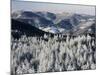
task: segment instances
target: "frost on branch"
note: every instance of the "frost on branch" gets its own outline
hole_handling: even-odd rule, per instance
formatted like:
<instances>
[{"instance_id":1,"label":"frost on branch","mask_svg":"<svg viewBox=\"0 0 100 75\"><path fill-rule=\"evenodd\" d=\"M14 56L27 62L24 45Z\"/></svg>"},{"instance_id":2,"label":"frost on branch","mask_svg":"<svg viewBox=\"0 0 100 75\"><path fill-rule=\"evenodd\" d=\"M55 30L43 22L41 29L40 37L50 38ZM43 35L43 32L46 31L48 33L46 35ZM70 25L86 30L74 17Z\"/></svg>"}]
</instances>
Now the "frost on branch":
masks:
<instances>
[{"instance_id":1,"label":"frost on branch","mask_svg":"<svg viewBox=\"0 0 100 75\"><path fill-rule=\"evenodd\" d=\"M95 45L95 40L92 36L88 35L81 35L73 38L68 36L64 39L66 40L59 40L58 36L54 36L54 38L52 38L46 35L43 36L45 37L38 37L32 36L34 37L28 37L24 35L19 39L14 39L12 36L11 43L11 70L12 74L16 74L31 73L48 72L64 71L77 70L82 70L95 69L96 67L96 57L95 52L96 54ZM62 36L61 37L62 39Z\"/></svg>"}]
</instances>

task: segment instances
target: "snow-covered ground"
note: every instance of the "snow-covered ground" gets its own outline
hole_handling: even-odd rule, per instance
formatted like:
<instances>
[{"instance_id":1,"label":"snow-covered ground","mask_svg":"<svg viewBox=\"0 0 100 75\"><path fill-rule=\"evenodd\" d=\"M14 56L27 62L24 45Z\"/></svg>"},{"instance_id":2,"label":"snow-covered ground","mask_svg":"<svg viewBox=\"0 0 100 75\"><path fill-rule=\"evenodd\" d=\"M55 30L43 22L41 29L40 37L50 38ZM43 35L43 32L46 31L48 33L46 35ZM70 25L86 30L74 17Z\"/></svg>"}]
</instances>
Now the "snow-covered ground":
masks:
<instances>
[{"instance_id":1,"label":"snow-covered ground","mask_svg":"<svg viewBox=\"0 0 100 75\"><path fill-rule=\"evenodd\" d=\"M55 33L60 33L60 31L58 30L59 29L53 26L51 27L44 27L46 28L39 27L39 29L43 30L43 31L52 33L57 34Z\"/></svg>"},{"instance_id":2,"label":"snow-covered ground","mask_svg":"<svg viewBox=\"0 0 100 75\"><path fill-rule=\"evenodd\" d=\"M95 22L93 21L89 21L85 23L83 22L84 23L80 25L80 29L84 29L89 27L93 25L92 24Z\"/></svg>"}]
</instances>

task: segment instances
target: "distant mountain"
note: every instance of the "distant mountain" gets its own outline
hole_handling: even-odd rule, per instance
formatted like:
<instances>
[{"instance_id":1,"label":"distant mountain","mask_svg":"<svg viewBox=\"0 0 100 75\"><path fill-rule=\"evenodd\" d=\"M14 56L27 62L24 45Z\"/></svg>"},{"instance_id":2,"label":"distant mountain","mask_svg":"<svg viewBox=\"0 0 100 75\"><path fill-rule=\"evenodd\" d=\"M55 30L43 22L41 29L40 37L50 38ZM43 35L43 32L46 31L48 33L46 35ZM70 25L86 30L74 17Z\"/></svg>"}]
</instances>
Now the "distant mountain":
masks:
<instances>
[{"instance_id":1,"label":"distant mountain","mask_svg":"<svg viewBox=\"0 0 100 75\"><path fill-rule=\"evenodd\" d=\"M66 34L70 32L75 34L79 34L85 32L85 31L88 32L92 32L92 34L95 30L95 16L81 14L65 13L60 13L60 14L48 12L43 12L37 11L39 12L27 11L14 11L16 12L12 12L12 19L28 24L30 24L30 25L35 27L40 30L47 32L49 32L54 34L63 33L61 34L65 33L63 34L67 33ZM89 23L89 27L88 25Z\"/></svg>"},{"instance_id":2,"label":"distant mountain","mask_svg":"<svg viewBox=\"0 0 100 75\"><path fill-rule=\"evenodd\" d=\"M76 36L82 34L89 34L87 33L92 34L94 34L95 36L96 30L96 26L95 21L86 21L88 22L79 23L81 24L73 28L68 32L64 32L63 34L70 34Z\"/></svg>"},{"instance_id":3,"label":"distant mountain","mask_svg":"<svg viewBox=\"0 0 100 75\"><path fill-rule=\"evenodd\" d=\"M70 19L63 19L65 20L61 20L57 25L59 25L57 26L63 28L67 30L73 29L71 28L73 27L71 21L70 23Z\"/></svg>"},{"instance_id":4,"label":"distant mountain","mask_svg":"<svg viewBox=\"0 0 100 75\"><path fill-rule=\"evenodd\" d=\"M53 22L45 18L44 16L40 16L39 14L30 11L21 11L20 13L16 13L16 12L12 13L12 17L13 19L16 19L22 22L28 23L34 26L39 27L40 26L46 27L46 26L52 26L53 25ZM15 15L15 14L17 14ZM17 15L17 16L16 16Z\"/></svg>"},{"instance_id":5,"label":"distant mountain","mask_svg":"<svg viewBox=\"0 0 100 75\"><path fill-rule=\"evenodd\" d=\"M56 14L49 12L35 12L36 14L47 19L52 21L56 19Z\"/></svg>"}]
</instances>

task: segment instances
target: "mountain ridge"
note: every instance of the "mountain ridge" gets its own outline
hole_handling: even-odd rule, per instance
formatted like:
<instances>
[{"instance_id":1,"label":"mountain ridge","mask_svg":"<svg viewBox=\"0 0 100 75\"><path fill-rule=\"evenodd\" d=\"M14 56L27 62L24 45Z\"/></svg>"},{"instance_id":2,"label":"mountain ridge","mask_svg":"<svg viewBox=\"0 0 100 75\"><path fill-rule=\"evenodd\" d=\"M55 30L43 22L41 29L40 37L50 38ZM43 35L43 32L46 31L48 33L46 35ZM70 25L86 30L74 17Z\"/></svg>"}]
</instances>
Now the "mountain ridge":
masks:
<instances>
[{"instance_id":1,"label":"mountain ridge","mask_svg":"<svg viewBox=\"0 0 100 75\"><path fill-rule=\"evenodd\" d=\"M77 32L78 32L82 30L83 32L82 28L85 28L84 30L86 30L86 28L85 27L89 26L87 25L90 21L91 23L91 24L88 28L91 29L92 24L93 25L92 23L95 23L95 16L86 15L82 14L84 15L76 14L74 14L70 13L72 14L67 13L61 14L57 14L49 12L43 12L37 11L39 12L27 11L23 11L21 12L16 12L12 13L12 19L19 20L17 21L23 22L27 24L29 24L36 27L37 28L41 30L47 32L54 33L56 33L54 34L59 33L74 32L72 33ZM95 26L93 26L92 30L93 28L95 31ZM76 30L78 31L75 31ZM87 30L88 31L88 29Z\"/></svg>"}]
</instances>

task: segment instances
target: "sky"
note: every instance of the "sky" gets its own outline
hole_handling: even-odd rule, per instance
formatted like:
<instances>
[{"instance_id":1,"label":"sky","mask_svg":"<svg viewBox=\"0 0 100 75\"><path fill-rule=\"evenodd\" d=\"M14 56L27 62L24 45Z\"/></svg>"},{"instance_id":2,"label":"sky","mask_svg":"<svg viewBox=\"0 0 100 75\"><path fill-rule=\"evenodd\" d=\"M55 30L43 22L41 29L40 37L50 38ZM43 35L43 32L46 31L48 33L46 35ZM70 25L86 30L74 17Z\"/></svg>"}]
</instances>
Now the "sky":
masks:
<instances>
[{"instance_id":1,"label":"sky","mask_svg":"<svg viewBox=\"0 0 100 75\"><path fill-rule=\"evenodd\" d=\"M17 1L13 0L12 3L11 7L12 11L24 10L25 11L46 11L56 13L61 13L66 12L71 13L84 14L91 15L95 15L95 6L81 5L77 5L65 4L51 3L36 2L28 1Z\"/></svg>"}]
</instances>

